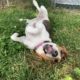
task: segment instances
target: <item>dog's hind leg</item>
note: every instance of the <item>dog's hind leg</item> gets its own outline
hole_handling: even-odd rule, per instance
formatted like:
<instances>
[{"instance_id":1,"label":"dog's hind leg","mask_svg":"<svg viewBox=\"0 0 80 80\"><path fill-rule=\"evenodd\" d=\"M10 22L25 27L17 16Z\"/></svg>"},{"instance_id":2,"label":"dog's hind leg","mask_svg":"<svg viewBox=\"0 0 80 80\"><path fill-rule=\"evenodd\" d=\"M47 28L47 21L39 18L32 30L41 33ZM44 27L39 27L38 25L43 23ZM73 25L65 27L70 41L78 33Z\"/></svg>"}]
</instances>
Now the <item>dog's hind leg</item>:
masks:
<instances>
[{"instance_id":1,"label":"dog's hind leg","mask_svg":"<svg viewBox=\"0 0 80 80\"><path fill-rule=\"evenodd\" d=\"M12 40L15 41L25 44L24 43L26 39L26 36L24 36L18 37L19 34L18 33L14 33L11 37Z\"/></svg>"},{"instance_id":2,"label":"dog's hind leg","mask_svg":"<svg viewBox=\"0 0 80 80\"><path fill-rule=\"evenodd\" d=\"M36 0L33 0L33 3L35 7L36 7L40 14L43 14L44 11L45 14L43 15L48 14L47 9L46 9L44 5L43 7L43 5L39 7L39 6Z\"/></svg>"}]
</instances>

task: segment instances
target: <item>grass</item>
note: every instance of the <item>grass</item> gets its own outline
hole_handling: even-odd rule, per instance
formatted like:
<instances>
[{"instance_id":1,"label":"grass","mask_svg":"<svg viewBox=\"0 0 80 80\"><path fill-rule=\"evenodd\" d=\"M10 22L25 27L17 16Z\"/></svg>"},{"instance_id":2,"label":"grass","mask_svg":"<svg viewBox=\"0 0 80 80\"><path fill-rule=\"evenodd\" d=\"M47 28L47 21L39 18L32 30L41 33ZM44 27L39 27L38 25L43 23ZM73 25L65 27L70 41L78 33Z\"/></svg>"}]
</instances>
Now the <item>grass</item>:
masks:
<instances>
[{"instance_id":1,"label":"grass","mask_svg":"<svg viewBox=\"0 0 80 80\"><path fill-rule=\"evenodd\" d=\"M1 10L0 13L0 80L62 80L65 76L66 75L70 75L73 79L74 80L80 80L80 78L75 77L72 72L74 68L79 67L80 69L80 15L79 11L77 11L73 10L73 11L61 9L60 11L59 9L53 10L49 10L49 16L53 32L52 31L53 38L53 42L55 42L60 45L64 45L67 49L69 54L66 60L63 61L57 64L53 64L46 62L38 60L35 56L36 55L33 55L31 51L27 49L24 45L20 44L21 43L13 42L10 38L11 34L13 34L15 32L19 32L21 36L23 33L24 35L25 26L25 22L19 22L18 19L21 18L31 18L35 17L36 14L34 10L30 9L26 9L9 8L10 9ZM16 27L16 28L14 27L15 25Z\"/></svg>"}]
</instances>

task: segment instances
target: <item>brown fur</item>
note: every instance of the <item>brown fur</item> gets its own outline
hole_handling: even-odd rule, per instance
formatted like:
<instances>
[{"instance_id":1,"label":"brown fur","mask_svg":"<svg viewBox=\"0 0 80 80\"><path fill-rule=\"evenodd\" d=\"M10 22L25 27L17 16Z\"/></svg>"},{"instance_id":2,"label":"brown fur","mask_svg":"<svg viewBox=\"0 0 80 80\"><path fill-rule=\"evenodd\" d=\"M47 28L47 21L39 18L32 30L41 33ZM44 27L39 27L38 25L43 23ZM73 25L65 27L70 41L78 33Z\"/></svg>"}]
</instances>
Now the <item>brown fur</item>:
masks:
<instances>
[{"instance_id":1,"label":"brown fur","mask_svg":"<svg viewBox=\"0 0 80 80\"><path fill-rule=\"evenodd\" d=\"M60 47L58 46L59 49L61 53L61 60L65 59L67 57L68 53L68 52L64 46ZM44 53L40 55L37 53L36 53L38 57L42 60L46 60L44 61L48 60L52 61L54 60L50 58L45 55Z\"/></svg>"},{"instance_id":2,"label":"brown fur","mask_svg":"<svg viewBox=\"0 0 80 80\"><path fill-rule=\"evenodd\" d=\"M40 60L47 61L48 60L49 61L53 60L52 59L46 56L45 53L40 54L35 51L33 51L34 55L36 52L36 58L37 56Z\"/></svg>"},{"instance_id":3,"label":"brown fur","mask_svg":"<svg viewBox=\"0 0 80 80\"><path fill-rule=\"evenodd\" d=\"M59 47L59 48L61 52L61 58L62 60L66 58L68 54L68 53L67 49L63 46L61 47Z\"/></svg>"}]
</instances>

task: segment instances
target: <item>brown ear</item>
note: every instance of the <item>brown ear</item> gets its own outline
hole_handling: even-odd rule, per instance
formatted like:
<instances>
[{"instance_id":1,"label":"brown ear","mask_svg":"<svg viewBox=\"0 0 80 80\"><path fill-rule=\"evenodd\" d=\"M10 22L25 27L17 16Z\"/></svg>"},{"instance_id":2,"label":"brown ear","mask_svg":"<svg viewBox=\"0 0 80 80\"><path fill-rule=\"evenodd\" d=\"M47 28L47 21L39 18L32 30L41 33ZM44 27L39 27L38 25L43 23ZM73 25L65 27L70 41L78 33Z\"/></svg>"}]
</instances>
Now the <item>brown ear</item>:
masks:
<instances>
[{"instance_id":1,"label":"brown ear","mask_svg":"<svg viewBox=\"0 0 80 80\"><path fill-rule=\"evenodd\" d=\"M68 53L68 52L64 46L62 46L61 48L60 46L61 58L64 59L67 57Z\"/></svg>"}]
</instances>

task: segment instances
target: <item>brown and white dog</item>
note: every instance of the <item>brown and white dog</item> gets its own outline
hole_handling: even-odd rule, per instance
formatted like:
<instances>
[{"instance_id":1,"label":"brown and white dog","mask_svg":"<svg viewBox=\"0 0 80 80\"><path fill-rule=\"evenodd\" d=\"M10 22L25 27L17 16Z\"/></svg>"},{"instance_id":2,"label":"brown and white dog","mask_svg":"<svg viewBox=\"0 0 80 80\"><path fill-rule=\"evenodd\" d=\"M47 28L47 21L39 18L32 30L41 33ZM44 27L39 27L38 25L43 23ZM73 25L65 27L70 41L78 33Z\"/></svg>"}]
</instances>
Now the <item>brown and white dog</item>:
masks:
<instances>
[{"instance_id":1,"label":"brown and white dog","mask_svg":"<svg viewBox=\"0 0 80 80\"><path fill-rule=\"evenodd\" d=\"M38 56L42 59L46 60L50 60L54 62L55 61L59 62L64 58L65 58L66 55L67 57L67 52L65 48L63 47L59 47L57 44L53 43L50 37L49 32L51 28L49 25L49 21L47 9L43 5L39 7L38 2L37 4L36 0L33 0L33 3L34 5L37 9L39 13L38 14L36 18L32 19L33 20L26 19L27 23L25 30L25 36L18 37L19 34L18 33L14 33L11 37L12 40L15 41L22 43L28 47L30 49L35 51Z\"/></svg>"}]
</instances>

